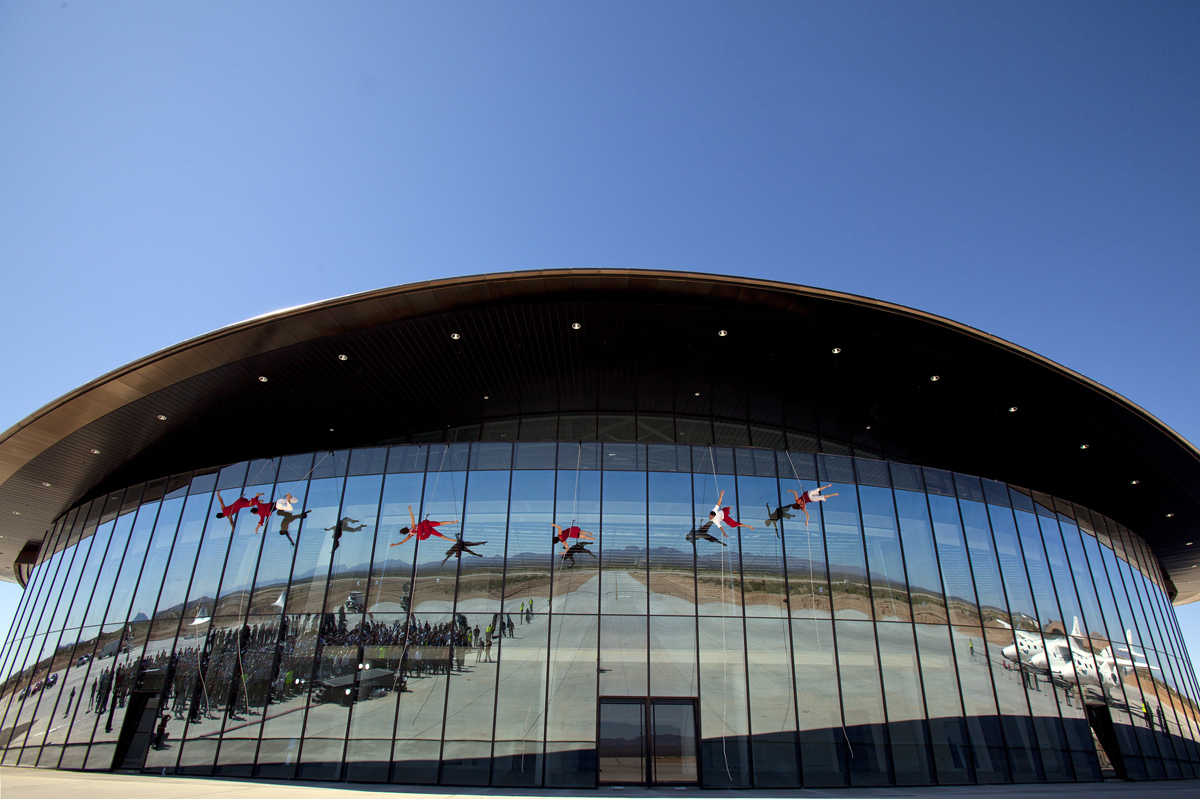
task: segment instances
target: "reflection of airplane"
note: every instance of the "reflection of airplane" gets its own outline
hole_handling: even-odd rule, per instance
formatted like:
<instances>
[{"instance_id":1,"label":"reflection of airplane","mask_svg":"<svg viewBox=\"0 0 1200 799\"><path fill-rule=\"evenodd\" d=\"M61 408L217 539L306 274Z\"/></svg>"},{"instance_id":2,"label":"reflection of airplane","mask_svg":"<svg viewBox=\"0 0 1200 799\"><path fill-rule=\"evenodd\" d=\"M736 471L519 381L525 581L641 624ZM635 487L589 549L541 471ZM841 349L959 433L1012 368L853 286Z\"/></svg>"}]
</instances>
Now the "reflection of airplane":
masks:
<instances>
[{"instance_id":1,"label":"reflection of airplane","mask_svg":"<svg viewBox=\"0 0 1200 799\"><path fill-rule=\"evenodd\" d=\"M1028 665L1048 673L1053 677L1069 684L1092 685L1102 689L1106 686L1114 688L1119 686L1122 675L1130 674L1137 668L1158 668L1147 665L1144 654L1136 652L1129 647L1121 647L1130 653L1130 658L1117 657L1110 643L1097 653L1082 642L1092 640L1083 634L1078 617L1074 617L1070 636L1043 636L1039 633L1014 630L1015 643L1004 648L1001 653L1007 660ZM1127 640L1132 641L1132 634L1126 630ZM1000 622L1010 629L1010 625Z\"/></svg>"}]
</instances>

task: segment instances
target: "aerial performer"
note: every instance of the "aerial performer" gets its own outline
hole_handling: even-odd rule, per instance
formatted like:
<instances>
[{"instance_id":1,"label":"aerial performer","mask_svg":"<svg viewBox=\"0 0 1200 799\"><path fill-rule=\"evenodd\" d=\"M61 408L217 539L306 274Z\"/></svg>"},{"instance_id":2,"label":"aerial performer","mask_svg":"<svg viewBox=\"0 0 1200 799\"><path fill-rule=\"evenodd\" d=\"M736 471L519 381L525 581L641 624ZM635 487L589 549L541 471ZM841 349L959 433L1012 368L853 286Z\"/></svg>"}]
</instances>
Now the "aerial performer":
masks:
<instances>
[{"instance_id":1,"label":"aerial performer","mask_svg":"<svg viewBox=\"0 0 1200 799\"><path fill-rule=\"evenodd\" d=\"M296 545L289 533L289 526L293 521L302 520L311 513L311 509L299 514L293 514L294 504L299 501L291 494L287 493L284 498L276 501L275 505L276 511L276 515L280 516L283 520L280 527L279 534L288 538L289 542L294 546Z\"/></svg>"},{"instance_id":2,"label":"aerial performer","mask_svg":"<svg viewBox=\"0 0 1200 799\"><path fill-rule=\"evenodd\" d=\"M794 509L802 510L806 518L806 526L809 520L809 514L806 507L810 503L826 501L829 497L838 496L838 493L834 493L827 496L821 494L822 491L832 486L832 483L823 487L819 487L800 494L794 490L788 489L788 492L793 494L795 498L795 502L789 506Z\"/></svg>"},{"instance_id":3,"label":"aerial performer","mask_svg":"<svg viewBox=\"0 0 1200 799\"><path fill-rule=\"evenodd\" d=\"M753 530L754 527L739 522L730 516L730 507L722 507L721 502L723 499L724 490L719 493L717 503L709 515L710 521L720 529L723 535L728 537L728 533L725 532L725 527L733 528L742 527Z\"/></svg>"},{"instance_id":4,"label":"aerial performer","mask_svg":"<svg viewBox=\"0 0 1200 799\"><path fill-rule=\"evenodd\" d=\"M442 566L451 556L456 556L461 560L462 553L466 553L478 557L483 557L479 553L472 551L470 547L485 545L488 541L478 542L468 542L464 541L461 534L456 536L455 542L447 551L446 556L442 562Z\"/></svg>"},{"instance_id":5,"label":"aerial performer","mask_svg":"<svg viewBox=\"0 0 1200 799\"><path fill-rule=\"evenodd\" d=\"M563 547L564 556L568 549L567 541L571 539L593 541L595 540L594 536L590 533L583 531L577 526L572 526L565 528L553 523L550 525L559 531L552 539L561 543Z\"/></svg>"},{"instance_id":6,"label":"aerial performer","mask_svg":"<svg viewBox=\"0 0 1200 799\"><path fill-rule=\"evenodd\" d=\"M431 536L436 536L449 541L454 541L449 537L436 531L435 528L442 525L450 525L457 524L457 521L433 521L425 519L418 523L415 519L411 506L408 507L412 527L401 527L399 533L405 536L402 540L390 545L392 547L401 545L414 536L420 541L426 540Z\"/></svg>"},{"instance_id":7,"label":"aerial performer","mask_svg":"<svg viewBox=\"0 0 1200 799\"><path fill-rule=\"evenodd\" d=\"M274 504L271 500L265 501L261 501L257 498L260 494L250 501L251 505L252 511L259 519L254 531L256 535L266 521L268 521L274 510Z\"/></svg>"},{"instance_id":8,"label":"aerial performer","mask_svg":"<svg viewBox=\"0 0 1200 799\"><path fill-rule=\"evenodd\" d=\"M333 546L331 552L336 550L339 546L341 537L344 532L358 532L365 528L366 524L360 524L359 521L351 518L347 516L340 519L331 527L323 529L333 532ZM351 527L350 524L358 524L358 527Z\"/></svg>"},{"instance_id":9,"label":"aerial performer","mask_svg":"<svg viewBox=\"0 0 1200 799\"><path fill-rule=\"evenodd\" d=\"M246 508L252 507L252 500L242 496L228 505L225 504L218 490L215 494L222 509L214 518L227 518L231 526L231 531L235 529L236 521L236 516L239 511ZM255 500L262 496L261 492L255 495Z\"/></svg>"}]
</instances>

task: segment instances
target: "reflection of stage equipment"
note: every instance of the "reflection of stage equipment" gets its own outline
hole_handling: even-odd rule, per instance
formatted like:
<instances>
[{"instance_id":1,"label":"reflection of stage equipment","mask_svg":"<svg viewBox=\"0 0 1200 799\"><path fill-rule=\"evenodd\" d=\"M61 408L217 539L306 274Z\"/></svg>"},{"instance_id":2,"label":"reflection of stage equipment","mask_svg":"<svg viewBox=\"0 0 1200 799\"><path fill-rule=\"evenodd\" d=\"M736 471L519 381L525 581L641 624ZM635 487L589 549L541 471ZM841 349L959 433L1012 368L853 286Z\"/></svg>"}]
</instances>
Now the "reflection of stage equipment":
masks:
<instances>
[{"instance_id":1,"label":"reflection of stage equipment","mask_svg":"<svg viewBox=\"0 0 1200 799\"><path fill-rule=\"evenodd\" d=\"M340 677L317 681L314 687L318 693L319 701L323 703L337 703L348 707L359 701L369 699L373 690L382 689L386 692L391 690L396 675L392 670L375 668ZM356 677L358 681L357 687L355 683Z\"/></svg>"},{"instance_id":2,"label":"reflection of stage equipment","mask_svg":"<svg viewBox=\"0 0 1200 799\"><path fill-rule=\"evenodd\" d=\"M405 582L403 589L403 594L400 601L401 608L406 614L409 610L412 591L412 582Z\"/></svg>"},{"instance_id":3,"label":"reflection of stage equipment","mask_svg":"<svg viewBox=\"0 0 1200 799\"><path fill-rule=\"evenodd\" d=\"M359 613L363 611L364 607L363 603L364 597L363 592L359 591L351 591L345 605L347 613Z\"/></svg>"}]
</instances>

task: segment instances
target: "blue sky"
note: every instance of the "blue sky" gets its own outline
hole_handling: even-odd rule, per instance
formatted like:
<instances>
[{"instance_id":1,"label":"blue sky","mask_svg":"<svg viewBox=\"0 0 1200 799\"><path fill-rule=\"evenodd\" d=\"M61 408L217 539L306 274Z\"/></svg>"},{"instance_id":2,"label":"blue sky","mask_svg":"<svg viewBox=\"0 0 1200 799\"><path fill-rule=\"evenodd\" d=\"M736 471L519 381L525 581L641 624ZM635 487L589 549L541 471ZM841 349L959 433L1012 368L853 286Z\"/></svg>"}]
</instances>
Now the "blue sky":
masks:
<instances>
[{"instance_id":1,"label":"blue sky","mask_svg":"<svg viewBox=\"0 0 1200 799\"><path fill-rule=\"evenodd\" d=\"M1200 155L1200 4L1186 3L465 3L69 2L0 3L0 360L0 429L106 370L183 339L278 308L377 287L458 274L549 267L654 267L752 275L859 293L942 314L1031 348L1120 391L1193 441L1199 441ZM1180 609L1194 655L1200 655L1200 610ZM16 590L0 585L0 627L7 628Z\"/></svg>"}]
</instances>

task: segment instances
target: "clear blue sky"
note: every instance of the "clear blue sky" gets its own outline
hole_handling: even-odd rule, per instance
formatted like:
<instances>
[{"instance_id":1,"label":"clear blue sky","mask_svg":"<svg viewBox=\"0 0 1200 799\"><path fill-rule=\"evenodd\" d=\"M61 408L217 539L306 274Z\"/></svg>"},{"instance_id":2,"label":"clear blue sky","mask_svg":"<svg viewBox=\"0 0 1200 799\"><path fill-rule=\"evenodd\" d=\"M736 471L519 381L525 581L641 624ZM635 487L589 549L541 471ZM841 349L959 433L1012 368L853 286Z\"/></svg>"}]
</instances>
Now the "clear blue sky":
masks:
<instances>
[{"instance_id":1,"label":"clear blue sky","mask_svg":"<svg viewBox=\"0 0 1200 799\"><path fill-rule=\"evenodd\" d=\"M383 286L465 273L544 267L656 267L767 277L864 294L942 314L1034 349L1127 395L1193 441L1199 441L1200 151L1200 3L1070 3L511 3L53 2L0 3L0 429L108 369L183 339L278 308ZM1194 656L1200 656L1200 609L1181 609ZM12 589L0 591L0 628L16 600Z\"/></svg>"}]
</instances>

